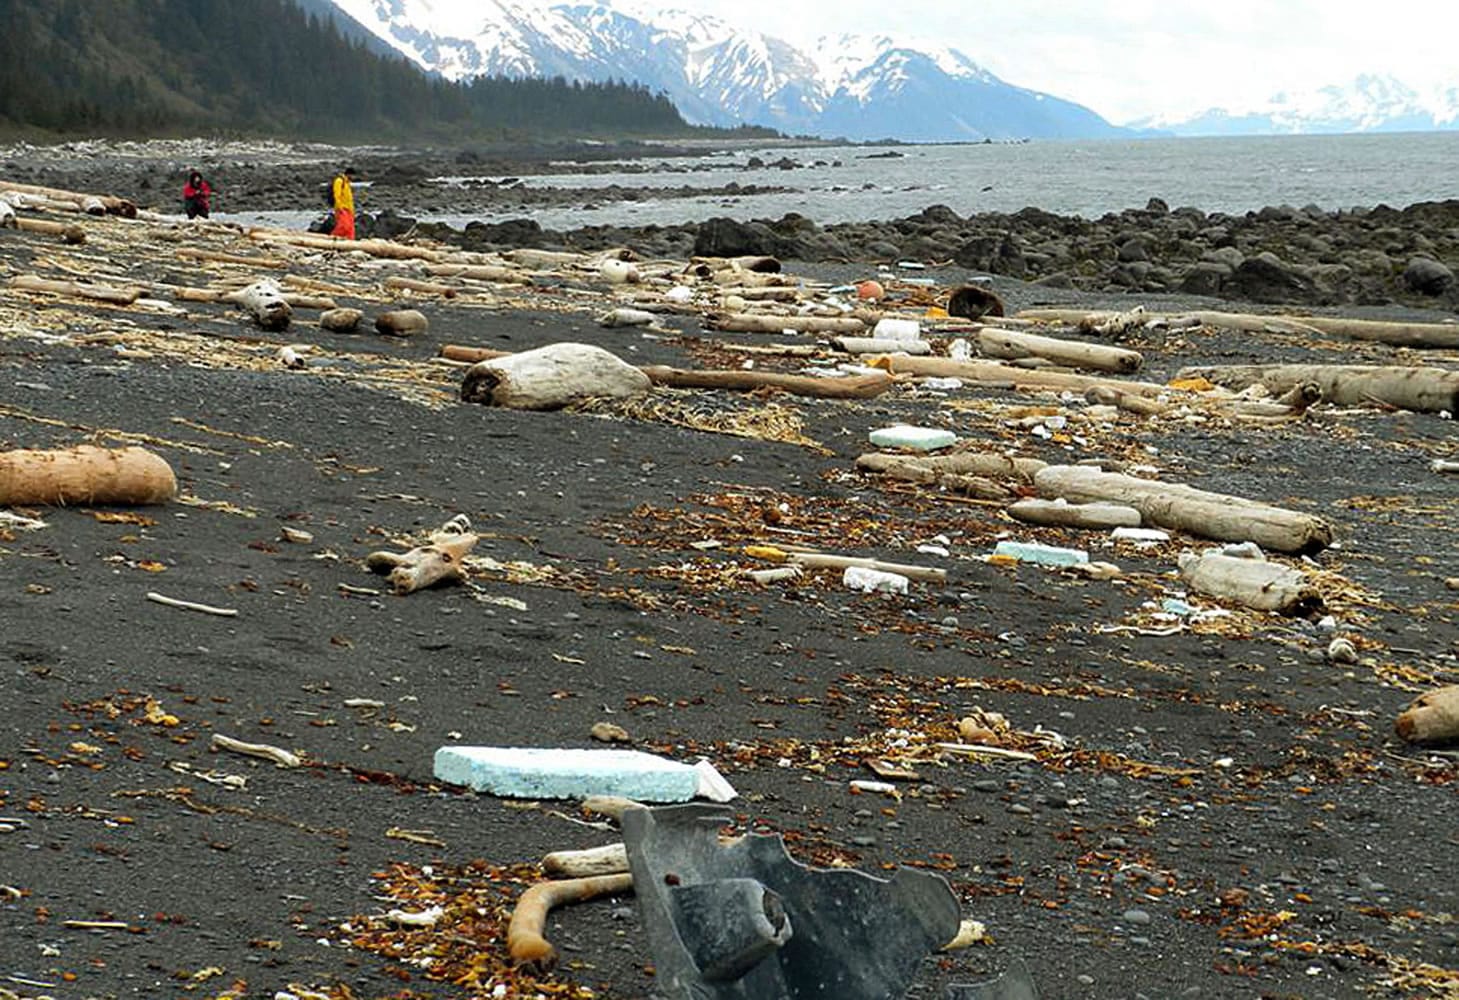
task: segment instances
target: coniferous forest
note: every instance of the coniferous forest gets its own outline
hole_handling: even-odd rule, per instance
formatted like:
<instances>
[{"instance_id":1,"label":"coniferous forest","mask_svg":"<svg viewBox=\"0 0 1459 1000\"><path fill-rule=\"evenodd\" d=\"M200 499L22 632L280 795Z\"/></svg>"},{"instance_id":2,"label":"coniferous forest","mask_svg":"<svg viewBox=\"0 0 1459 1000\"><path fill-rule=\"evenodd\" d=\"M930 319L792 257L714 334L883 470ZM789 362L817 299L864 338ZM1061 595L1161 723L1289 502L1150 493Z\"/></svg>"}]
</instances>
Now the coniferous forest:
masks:
<instances>
[{"instance_id":1,"label":"coniferous forest","mask_svg":"<svg viewBox=\"0 0 1459 1000\"><path fill-rule=\"evenodd\" d=\"M93 136L158 137L201 134L262 135L333 142L381 142L441 139L481 141L516 137L595 136L683 136L703 131L686 125L667 97L635 84L494 78L455 83L431 77L404 59L375 53L361 40L347 39L330 19L307 13L287 0L0 0L0 134L36 137Z\"/></svg>"}]
</instances>

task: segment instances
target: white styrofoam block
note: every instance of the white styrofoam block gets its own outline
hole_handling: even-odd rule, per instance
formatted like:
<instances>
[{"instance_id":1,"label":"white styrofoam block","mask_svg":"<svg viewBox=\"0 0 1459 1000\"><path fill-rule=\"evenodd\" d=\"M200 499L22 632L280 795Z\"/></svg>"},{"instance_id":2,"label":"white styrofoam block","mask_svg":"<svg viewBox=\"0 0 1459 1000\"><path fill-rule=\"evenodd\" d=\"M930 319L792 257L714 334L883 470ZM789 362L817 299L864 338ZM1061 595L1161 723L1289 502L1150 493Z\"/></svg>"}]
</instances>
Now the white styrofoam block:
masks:
<instances>
[{"instance_id":1,"label":"white styrofoam block","mask_svg":"<svg viewBox=\"0 0 1459 1000\"><path fill-rule=\"evenodd\" d=\"M513 798L580 798L592 795L615 795L646 802L682 802L694 798L699 781L694 767L635 750L604 749L450 746L437 749L433 760L436 779L496 795Z\"/></svg>"}]
</instances>

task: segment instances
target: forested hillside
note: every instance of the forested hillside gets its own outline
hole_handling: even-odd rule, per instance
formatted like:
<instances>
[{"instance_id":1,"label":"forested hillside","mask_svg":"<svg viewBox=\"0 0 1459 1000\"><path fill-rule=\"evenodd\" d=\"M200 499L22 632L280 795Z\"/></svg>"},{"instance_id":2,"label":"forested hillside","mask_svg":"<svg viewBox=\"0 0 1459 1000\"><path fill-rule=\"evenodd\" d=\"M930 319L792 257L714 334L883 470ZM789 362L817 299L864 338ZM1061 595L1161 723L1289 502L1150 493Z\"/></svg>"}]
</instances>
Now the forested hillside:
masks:
<instances>
[{"instance_id":1,"label":"forested hillside","mask_svg":"<svg viewBox=\"0 0 1459 1000\"><path fill-rule=\"evenodd\" d=\"M288 0L0 0L0 133L35 136L98 135L150 137L206 133L255 134L334 141L478 140L519 136L601 135L670 136L692 132L666 97L629 83L581 84L555 80L480 79L463 85L430 78L403 59L376 55L362 41L345 39L332 21L308 14Z\"/></svg>"}]
</instances>

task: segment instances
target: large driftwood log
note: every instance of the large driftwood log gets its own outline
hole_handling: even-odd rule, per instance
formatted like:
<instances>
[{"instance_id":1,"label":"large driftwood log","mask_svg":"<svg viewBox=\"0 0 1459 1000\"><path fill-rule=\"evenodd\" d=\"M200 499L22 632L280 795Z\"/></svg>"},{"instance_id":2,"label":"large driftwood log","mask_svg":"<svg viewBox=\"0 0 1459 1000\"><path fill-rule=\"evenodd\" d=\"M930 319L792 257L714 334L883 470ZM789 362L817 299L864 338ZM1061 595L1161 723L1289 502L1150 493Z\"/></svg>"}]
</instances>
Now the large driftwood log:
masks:
<instances>
[{"instance_id":1,"label":"large driftwood log","mask_svg":"<svg viewBox=\"0 0 1459 1000\"><path fill-rule=\"evenodd\" d=\"M47 220L16 217L16 227L21 231L61 237L64 243L71 245L79 245L86 242L86 233L83 227L74 223L63 223Z\"/></svg>"},{"instance_id":2,"label":"large driftwood log","mask_svg":"<svg viewBox=\"0 0 1459 1000\"><path fill-rule=\"evenodd\" d=\"M1199 490L1186 485L1151 481L1083 466L1048 466L1034 475L1034 483L1040 494L1051 499L1061 497L1072 503L1107 501L1127 505L1139 510L1145 523L1222 541L1252 541L1266 549L1292 553L1318 552L1332 543L1332 527L1321 518L1233 496Z\"/></svg>"},{"instance_id":3,"label":"large driftwood log","mask_svg":"<svg viewBox=\"0 0 1459 1000\"><path fill-rule=\"evenodd\" d=\"M728 332L742 332L778 334L788 330L800 332L846 334L855 334L865 329L864 321L855 317L803 316L781 316L746 313L715 314L704 320L705 328Z\"/></svg>"},{"instance_id":4,"label":"large driftwood log","mask_svg":"<svg viewBox=\"0 0 1459 1000\"><path fill-rule=\"evenodd\" d=\"M875 338L842 336L833 338L832 343L835 348L851 354L885 354L901 352L911 355L931 355L932 348L930 342L919 340L894 340L886 338Z\"/></svg>"},{"instance_id":5,"label":"large driftwood log","mask_svg":"<svg viewBox=\"0 0 1459 1000\"><path fill-rule=\"evenodd\" d=\"M240 290L223 296L223 300L242 306L259 326L265 330L278 331L286 329L292 320L292 308L279 287L274 281L266 279L252 283Z\"/></svg>"},{"instance_id":6,"label":"large driftwood log","mask_svg":"<svg viewBox=\"0 0 1459 1000\"><path fill-rule=\"evenodd\" d=\"M1419 412L1459 411L1459 370L1422 366L1300 365L1250 365L1190 367L1182 370L1177 377L1204 378L1214 383L1239 390L1260 382L1273 394L1281 395L1305 383L1316 385L1325 401L1344 406L1379 404Z\"/></svg>"},{"instance_id":7,"label":"large driftwood log","mask_svg":"<svg viewBox=\"0 0 1459 1000\"><path fill-rule=\"evenodd\" d=\"M640 369L656 384L682 388L697 388L751 391L767 388L774 388L804 397L839 399L863 399L876 397L896 384L892 376L884 374L848 377L818 377L749 370L688 370L662 366L645 366Z\"/></svg>"},{"instance_id":8,"label":"large driftwood log","mask_svg":"<svg viewBox=\"0 0 1459 1000\"><path fill-rule=\"evenodd\" d=\"M4 180L0 180L0 191L15 191L63 201L69 201L84 205L89 201L95 202L107 213L135 219L137 212L136 205L126 199L113 196L104 196L65 190Z\"/></svg>"},{"instance_id":9,"label":"large driftwood log","mask_svg":"<svg viewBox=\"0 0 1459 1000\"><path fill-rule=\"evenodd\" d=\"M438 295L445 298L453 298L459 294L461 290L455 286L445 284L438 282L432 282L397 276L386 277L383 284L388 291L411 291L431 295Z\"/></svg>"},{"instance_id":10,"label":"large driftwood log","mask_svg":"<svg viewBox=\"0 0 1459 1000\"><path fill-rule=\"evenodd\" d=\"M0 506L32 504L42 505L101 504L139 505L162 503L174 496L177 488L176 478L169 464L157 454L139 447L110 449L87 445L53 450L18 450L0 453Z\"/></svg>"},{"instance_id":11,"label":"large driftwood log","mask_svg":"<svg viewBox=\"0 0 1459 1000\"><path fill-rule=\"evenodd\" d=\"M1071 367L1121 373L1135 372L1143 363L1143 357L1139 352L1109 345L1088 342L1064 340L994 327L986 327L977 333L980 347L987 356L1005 359L1014 359L1033 356L1043 358Z\"/></svg>"},{"instance_id":12,"label":"large driftwood log","mask_svg":"<svg viewBox=\"0 0 1459 1000\"><path fill-rule=\"evenodd\" d=\"M516 409L543 410L557 409L593 398L633 398L648 393L652 384L648 376L604 349L592 345L564 342L479 362L466 371L461 390L461 400Z\"/></svg>"},{"instance_id":13,"label":"large driftwood log","mask_svg":"<svg viewBox=\"0 0 1459 1000\"><path fill-rule=\"evenodd\" d=\"M1035 474L1048 464L1035 458L1009 456L996 453L962 451L944 455L915 456L877 452L863 454L856 459L856 466L863 471L873 472L911 481L930 482L943 475L965 475L1009 479L1025 483L1033 482Z\"/></svg>"},{"instance_id":14,"label":"large driftwood log","mask_svg":"<svg viewBox=\"0 0 1459 1000\"><path fill-rule=\"evenodd\" d=\"M428 274L443 277L454 277L498 283L531 285L534 279L523 271L510 267L490 265L472 265L452 263L425 264L424 270Z\"/></svg>"},{"instance_id":15,"label":"large driftwood log","mask_svg":"<svg viewBox=\"0 0 1459 1000\"><path fill-rule=\"evenodd\" d=\"M113 286L62 280L47 279L32 275L17 275L9 280L10 287L26 291L37 292L101 301L119 305L130 305L142 296L142 290L135 288L120 288Z\"/></svg>"},{"instance_id":16,"label":"large driftwood log","mask_svg":"<svg viewBox=\"0 0 1459 1000\"><path fill-rule=\"evenodd\" d=\"M403 596L445 582L450 583L459 582L465 579L463 560L478 540L478 536L471 533L448 534L438 533L429 545L416 547L404 553L381 551L370 553L366 559L366 566L373 572L388 576L396 594Z\"/></svg>"},{"instance_id":17,"label":"large driftwood log","mask_svg":"<svg viewBox=\"0 0 1459 1000\"><path fill-rule=\"evenodd\" d=\"M1437 745L1459 742L1459 685L1451 685L1428 692L1415 699L1396 719L1396 732L1405 741L1421 745Z\"/></svg>"},{"instance_id":18,"label":"large driftwood log","mask_svg":"<svg viewBox=\"0 0 1459 1000\"><path fill-rule=\"evenodd\" d=\"M1182 313L1146 313L1145 319L1178 323L1185 320L1198 320L1202 325L1253 332L1270 331L1321 334L1416 348L1459 348L1459 324L1361 320L1340 317L1272 315L1207 311L1193 311ZM1033 309L1020 312L1019 317L1043 321L1077 324L1096 323L1114 313L1061 309Z\"/></svg>"},{"instance_id":19,"label":"large driftwood log","mask_svg":"<svg viewBox=\"0 0 1459 1000\"><path fill-rule=\"evenodd\" d=\"M1017 520L1027 523L1049 526L1061 526L1105 530L1121 527L1139 527L1142 523L1141 513L1132 507L1107 503L1072 504L1064 501L1027 498L1012 504L1007 512Z\"/></svg>"},{"instance_id":20,"label":"large driftwood log","mask_svg":"<svg viewBox=\"0 0 1459 1000\"><path fill-rule=\"evenodd\" d=\"M991 362L960 362L949 358L933 357L924 358L893 354L875 359L871 362L894 373L956 377L971 381L1011 385L1015 388L1032 390L1061 389L1084 392L1092 388L1110 388L1123 393L1154 397L1174 390L1152 383L1119 380L1064 372L1037 371Z\"/></svg>"},{"instance_id":21,"label":"large driftwood log","mask_svg":"<svg viewBox=\"0 0 1459 1000\"><path fill-rule=\"evenodd\" d=\"M1216 598L1233 601L1256 610L1273 611L1286 615L1302 615L1320 610L1323 602L1304 574L1293 568L1261 559L1241 558L1214 552L1200 554L1185 552L1178 559L1181 577L1192 590Z\"/></svg>"}]
</instances>

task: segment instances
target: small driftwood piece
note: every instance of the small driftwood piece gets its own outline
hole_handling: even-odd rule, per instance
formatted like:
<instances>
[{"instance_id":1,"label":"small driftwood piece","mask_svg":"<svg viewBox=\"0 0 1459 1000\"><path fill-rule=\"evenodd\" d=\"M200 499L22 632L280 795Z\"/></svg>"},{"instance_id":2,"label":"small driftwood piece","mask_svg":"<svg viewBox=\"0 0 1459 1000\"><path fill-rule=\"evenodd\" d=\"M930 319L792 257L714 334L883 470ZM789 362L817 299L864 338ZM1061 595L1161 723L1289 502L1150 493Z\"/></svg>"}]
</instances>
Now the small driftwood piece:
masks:
<instances>
[{"instance_id":1,"label":"small driftwood piece","mask_svg":"<svg viewBox=\"0 0 1459 1000\"><path fill-rule=\"evenodd\" d=\"M279 287L274 281L266 279L252 283L241 289L222 296L223 300L243 307L259 327L270 331L281 331L288 327L292 319L292 308Z\"/></svg>"},{"instance_id":2,"label":"small driftwood piece","mask_svg":"<svg viewBox=\"0 0 1459 1000\"><path fill-rule=\"evenodd\" d=\"M433 263L424 266L424 271L428 274L441 277L454 277L498 283L530 285L534 282L532 277L519 269L504 266L459 264L451 263Z\"/></svg>"},{"instance_id":3,"label":"small driftwood piece","mask_svg":"<svg viewBox=\"0 0 1459 1000\"><path fill-rule=\"evenodd\" d=\"M930 355L932 350L931 344L921 340L895 340L886 338L850 337L833 337L832 344L837 349L854 355L904 353L910 355Z\"/></svg>"},{"instance_id":4,"label":"small driftwood piece","mask_svg":"<svg viewBox=\"0 0 1459 1000\"><path fill-rule=\"evenodd\" d=\"M949 358L933 357L924 358L901 355L888 355L874 359L872 363L898 374L911 374L961 378L966 380L1008 385L1020 390L1040 390L1055 389L1085 392L1093 388L1109 388L1122 393L1153 397L1170 392L1168 387L1151 383L1119 380L1073 373L1032 370L993 362L960 362Z\"/></svg>"},{"instance_id":5,"label":"small driftwood piece","mask_svg":"<svg viewBox=\"0 0 1459 1000\"><path fill-rule=\"evenodd\" d=\"M1233 496L1199 490L1183 484L1157 482L1083 466L1049 466L1037 472L1033 480L1040 494L1049 499L1062 498L1071 503L1112 502L1137 508L1146 524L1181 531L1202 537L1225 541L1252 541L1269 550L1304 554L1319 551L1332 543L1332 527L1321 518Z\"/></svg>"},{"instance_id":6,"label":"small driftwood piece","mask_svg":"<svg viewBox=\"0 0 1459 1000\"><path fill-rule=\"evenodd\" d=\"M633 398L647 394L652 386L649 376L603 349L589 344L565 342L478 362L466 371L460 395L463 401L528 410L553 410L594 398Z\"/></svg>"},{"instance_id":7,"label":"small driftwood piece","mask_svg":"<svg viewBox=\"0 0 1459 1000\"><path fill-rule=\"evenodd\" d=\"M1139 527L1142 523L1141 513L1132 507L1107 503L1070 504L1064 501L1028 498L1016 502L1008 508L1008 513L1014 518L1025 523L1049 526L1062 526L1101 530L1107 530L1119 527Z\"/></svg>"},{"instance_id":8,"label":"small driftwood piece","mask_svg":"<svg viewBox=\"0 0 1459 1000\"><path fill-rule=\"evenodd\" d=\"M175 495L177 488L174 472L166 461L154 452L135 446L113 449L89 445L51 450L17 450L0 453L0 506L34 504L43 505L92 504L140 505L163 503Z\"/></svg>"},{"instance_id":9,"label":"small driftwood piece","mask_svg":"<svg viewBox=\"0 0 1459 1000\"><path fill-rule=\"evenodd\" d=\"M625 844L619 842L601 847L581 850L570 850L551 852L543 857L542 866L545 872L555 877L572 878L617 874L629 871L629 864Z\"/></svg>"},{"instance_id":10,"label":"small driftwood piece","mask_svg":"<svg viewBox=\"0 0 1459 1000\"><path fill-rule=\"evenodd\" d=\"M582 810L591 815L599 815L608 817L616 821L621 822L625 811L632 808L646 808L643 803L622 796L606 795L587 796L581 803Z\"/></svg>"},{"instance_id":11,"label":"small driftwood piece","mask_svg":"<svg viewBox=\"0 0 1459 1000\"><path fill-rule=\"evenodd\" d=\"M410 336L425 332L430 325L426 316L417 310L409 309L386 311L377 316L374 327L379 334L398 336Z\"/></svg>"},{"instance_id":12,"label":"small driftwood piece","mask_svg":"<svg viewBox=\"0 0 1459 1000\"><path fill-rule=\"evenodd\" d=\"M1241 558L1214 552L1199 554L1189 552L1180 554L1179 563L1181 577L1194 591L1224 600L1230 600L1255 610L1272 611L1286 615L1304 615L1321 609L1322 601L1304 574L1294 568L1261 559Z\"/></svg>"},{"instance_id":13,"label":"small driftwood piece","mask_svg":"<svg viewBox=\"0 0 1459 1000\"><path fill-rule=\"evenodd\" d=\"M706 328L718 331L780 334L788 330L804 333L855 334L867 329L865 323L857 317L804 316L787 315L783 316L748 313L714 314L703 321Z\"/></svg>"},{"instance_id":14,"label":"small driftwood piece","mask_svg":"<svg viewBox=\"0 0 1459 1000\"><path fill-rule=\"evenodd\" d=\"M149 592L145 595L147 600L169 607L185 610L189 610L218 617L236 617L238 613L237 609L219 607L188 601L171 598L156 592Z\"/></svg>"},{"instance_id":15,"label":"small driftwood piece","mask_svg":"<svg viewBox=\"0 0 1459 1000\"><path fill-rule=\"evenodd\" d=\"M1405 741L1420 745L1439 745L1459 742L1459 685L1450 685L1419 695L1396 719L1396 732Z\"/></svg>"},{"instance_id":16,"label":"small driftwood piece","mask_svg":"<svg viewBox=\"0 0 1459 1000\"><path fill-rule=\"evenodd\" d=\"M1427 366L1298 365L1251 365L1192 367L1180 370L1178 378L1204 378L1214 383L1238 390L1260 383L1272 394L1281 395L1309 382L1320 390L1322 399L1340 406L1384 405L1417 412L1459 411L1459 370Z\"/></svg>"},{"instance_id":17,"label":"small driftwood piece","mask_svg":"<svg viewBox=\"0 0 1459 1000\"><path fill-rule=\"evenodd\" d=\"M1004 359L1031 357L1044 358L1064 366L1120 373L1132 373L1143 365L1143 356L1136 351L1104 344L1065 340L995 327L986 327L977 333L980 348L986 356Z\"/></svg>"},{"instance_id":18,"label":"small driftwood piece","mask_svg":"<svg viewBox=\"0 0 1459 1000\"><path fill-rule=\"evenodd\" d=\"M1122 410L1142 416L1154 416L1164 414L1170 410L1172 406L1145 397L1129 393L1111 386L1096 386L1085 391L1085 400L1093 404L1114 406Z\"/></svg>"},{"instance_id":19,"label":"small driftwood piece","mask_svg":"<svg viewBox=\"0 0 1459 1000\"><path fill-rule=\"evenodd\" d=\"M346 307L327 310L320 315L319 324L321 328L332 332L347 333L357 331L364 317L364 312L355 308Z\"/></svg>"},{"instance_id":20,"label":"small driftwood piece","mask_svg":"<svg viewBox=\"0 0 1459 1000\"><path fill-rule=\"evenodd\" d=\"M441 533L436 534L430 544L416 547L404 553L381 551L370 553L366 558L366 565L371 571L388 577L396 594L402 596L442 583L459 583L465 579L464 559L479 539L474 533Z\"/></svg>"},{"instance_id":21,"label":"small driftwood piece","mask_svg":"<svg viewBox=\"0 0 1459 1000\"><path fill-rule=\"evenodd\" d=\"M863 454L856 459L858 469L916 482L933 482L946 475L963 475L1007 479L1032 484L1034 475L1048 464L1039 459L980 452L962 451L944 455L906 455L877 452Z\"/></svg>"},{"instance_id":22,"label":"small driftwood piece","mask_svg":"<svg viewBox=\"0 0 1459 1000\"><path fill-rule=\"evenodd\" d=\"M215 750L224 750L271 761L281 768L292 768L301 766L303 762L299 756L281 748L270 745L245 742L215 732L211 738L210 747Z\"/></svg>"},{"instance_id":23,"label":"small driftwood piece","mask_svg":"<svg viewBox=\"0 0 1459 1000\"><path fill-rule=\"evenodd\" d=\"M73 281L47 279L32 275L17 275L9 280L10 287L24 291L45 293L106 302L119 305L131 305L143 294L139 288L119 288L114 286Z\"/></svg>"},{"instance_id":24,"label":"small driftwood piece","mask_svg":"<svg viewBox=\"0 0 1459 1000\"><path fill-rule=\"evenodd\" d=\"M601 896L627 892L633 885L632 874L624 873L594 877L536 883L523 892L510 918L507 935L508 952L515 966L540 974L551 969L556 963L556 951L544 936L547 917L551 910L561 905L590 900Z\"/></svg>"},{"instance_id":25,"label":"small driftwood piece","mask_svg":"<svg viewBox=\"0 0 1459 1000\"><path fill-rule=\"evenodd\" d=\"M749 370L690 370L659 366L645 366L640 369L656 384L682 388L695 388L752 391L768 388L778 389L802 397L838 399L868 399L884 393L895 384L892 376L880 373L866 376L838 377L818 377Z\"/></svg>"}]
</instances>

